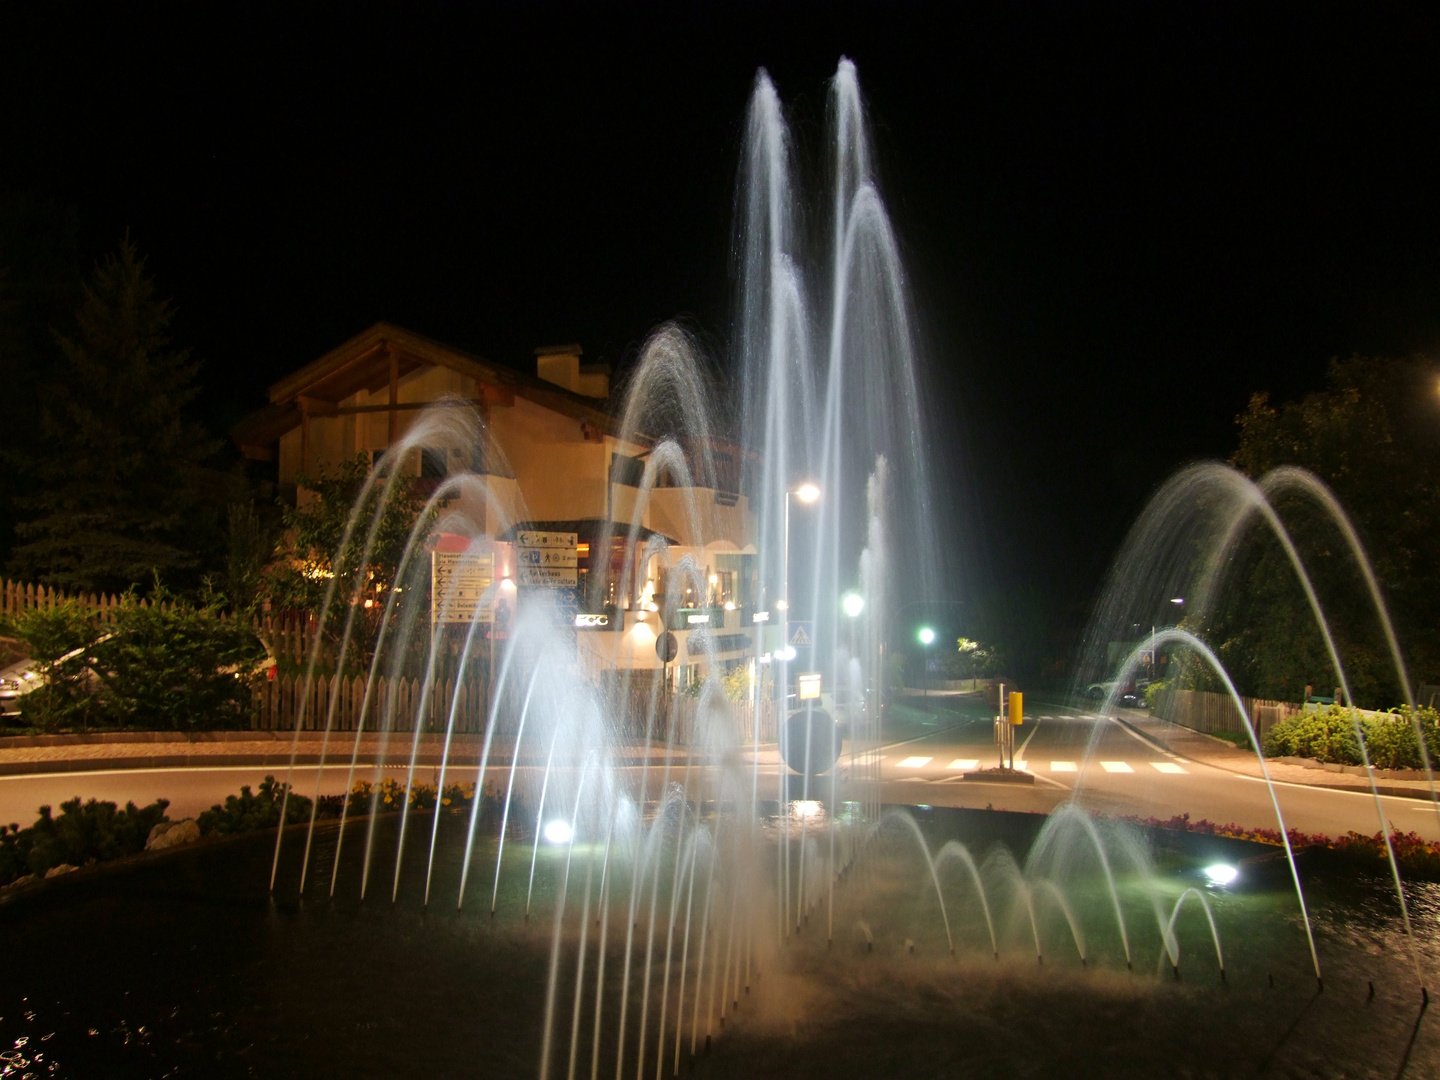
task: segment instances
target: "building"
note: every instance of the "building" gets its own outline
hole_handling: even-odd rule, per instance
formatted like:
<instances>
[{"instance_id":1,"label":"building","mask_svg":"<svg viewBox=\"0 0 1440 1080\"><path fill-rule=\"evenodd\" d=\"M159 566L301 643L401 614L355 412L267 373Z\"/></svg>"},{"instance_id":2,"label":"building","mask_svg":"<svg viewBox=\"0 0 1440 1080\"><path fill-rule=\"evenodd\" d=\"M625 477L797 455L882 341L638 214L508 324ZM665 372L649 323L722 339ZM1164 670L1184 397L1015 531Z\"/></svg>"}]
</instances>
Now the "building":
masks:
<instances>
[{"instance_id":1,"label":"building","mask_svg":"<svg viewBox=\"0 0 1440 1080\"><path fill-rule=\"evenodd\" d=\"M709 633L723 664L733 666L753 650L751 614L757 607L754 534L740 449L718 444L706 448L716 466L714 488L678 488L668 476L646 499L640 513L641 539L663 535L675 560L689 554L704 569L705 595L689 590L675 612L649 610L665 592L665 568L638 552L622 596L624 541L642 495L638 487L652 443L642 435L622 443L612 407L609 366L585 364L579 344L537 349L535 375L504 367L390 324L378 323L268 388L269 404L236 424L231 435L246 459L269 464L280 491L303 505L307 495L300 481L362 455L374 460L407 435L425 410L438 407L473 407L489 430L493 449L458 444L417 447L399 466L417 478L424 495L454 472L478 473L504 505L524 506L524 522L506 522L484 504L467 508L498 551L497 564L504 572L518 529L576 533L580 608L587 633L577 633L582 660L597 667L653 668L659 665L654 646L663 620L680 638L678 663L686 681L704 675L699 633ZM610 574L598 574L608 541ZM696 507L693 526L686 505L690 499Z\"/></svg>"}]
</instances>

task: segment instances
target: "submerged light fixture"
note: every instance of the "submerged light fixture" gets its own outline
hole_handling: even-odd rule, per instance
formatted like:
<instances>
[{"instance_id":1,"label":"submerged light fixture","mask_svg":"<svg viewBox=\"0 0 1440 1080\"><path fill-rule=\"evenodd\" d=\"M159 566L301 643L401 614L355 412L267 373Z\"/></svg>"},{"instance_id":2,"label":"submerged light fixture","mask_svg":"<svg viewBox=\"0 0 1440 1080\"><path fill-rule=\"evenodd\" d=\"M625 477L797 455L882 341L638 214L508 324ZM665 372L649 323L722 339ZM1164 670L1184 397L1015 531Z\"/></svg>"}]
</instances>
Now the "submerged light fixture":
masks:
<instances>
[{"instance_id":1,"label":"submerged light fixture","mask_svg":"<svg viewBox=\"0 0 1440 1080\"><path fill-rule=\"evenodd\" d=\"M553 844L562 845L569 843L573 838L573 830L569 822L562 819L553 819L544 826L543 834L546 841Z\"/></svg>"},{"instance_id":2,"label":"submerged light fixture","mask_svg":"<svg viewBox=\"0 0 1440 1080\"><path fill-rule=\"evenodd\" d=\"M1204 868L1204 873L1209 884L1213 886L1226 886L1235 881L1238 876L1238 871L1236 867L1226 864L1215 864Z\"/></svg>"}]
</instances>

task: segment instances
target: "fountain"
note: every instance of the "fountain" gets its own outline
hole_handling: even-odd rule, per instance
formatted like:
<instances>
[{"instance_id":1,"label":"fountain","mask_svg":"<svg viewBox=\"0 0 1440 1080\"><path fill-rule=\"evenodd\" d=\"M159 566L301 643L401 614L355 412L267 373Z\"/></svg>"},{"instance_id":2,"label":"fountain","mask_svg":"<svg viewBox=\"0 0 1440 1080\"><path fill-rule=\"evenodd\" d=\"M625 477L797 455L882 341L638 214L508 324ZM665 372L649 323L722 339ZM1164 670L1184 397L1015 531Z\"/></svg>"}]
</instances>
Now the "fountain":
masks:
<instances>
[{"instance_id":1,"label":"fountain","mask_svg":"<svg viewBox=\"0 0 1440 1080\"><path fill-rule=\"evenodd\" d=\"M938 581L912 320L896 245L875 179L855 67L843 60L830 87L828 260L810 256L803 242L792 145L775 89L762 71L749 107L738 201L734 407L721 409L697 345L675 325L656 330L641 351L625 393L617 444L646 448L629 510L607 526L623 555L586 588L610 604L621 634L671 619L687 592L703 594L709 509L727 439L751 453L738 497L753 539L753 608L812 627L809 668L829 690L801 704L794 651L753 623L754 669L740 702L728 696L712 635L689 637L707 672L682 738L668 689L618 664L602 671L566 624L573 613L546 590L529 589L503 637L477 604L457 639L454 671L483 665L491 683L479 745L456 738L456 708L425 730L443 659L425 607L399 601L429 588L428 553L438 533L467 552L488 552L531 519L522 492L461 473L439 483L408 538L368 666L362 721L381 741L373 764L350 751L345 786L371 781L369 812L321 821L318 769L310 820L261 853L269 896L247 932L286 973L265 1012L235 1028L253 1056L300 1071L315 1064L310 1024L328 1034L326 1068L339 1073L373 1072L376 1041L356 1034L375 1016L397 1017L395 1071L466 1071L643 1079L678 1074L706 1056L713 1075L872 1075L956 1052L943 1035L961 1015L980 1071L1019 1058L1056 1065L1120 1014L1140 1051L1107 1075L1155 1075L1175 1060L1252 1068L1247 1049L1301 1023L1314 1002L1280 1003L1270 987L1320 984L1323 952L1345 982L1395 970L1343 947L1345 894L1329 891L1317 912L1289 841L1276 785L1265 777L1288 860L1287 889L1190 883L1199 854L1086 810L1084 786L1047 817L891 805L882 789L884 678L898 569L894 536L907 537L904 573L925 596ZM1377 584L1344 515L1314 479L1289 469L1255 484L1220 466L1200 467L1172 481L1137 528L1096 617L1093 642L1133 615L1137 584L1169 594L1196 485L1229 498L1206 550L1215 553L1193 595L1200 610L1219 587L1226 553L1252 518L1286 536L1266 497L1278 488L1307 492L1341 522L1388 635L1402 685L1409 685ZM472 445L492 464L504 456L475 412L454 406L424 413L367 478L344 539L369 558L404 458L425 445ZM391 774L418 785L421 739L441 737L434 812L379 813L380 782ZM361 575L351 596L331 582L319 624L338 628L337 672L357 663ZM1381 919L1373 952L1404 942L1422 988L1424 948L1391 850L1401 930ZM1210 663L1244 715L1241 699L1206 642L1186 629L1161 628L1122 663L1120 679L1156 647L1188 648ZM318 1017L313 999L370 978L388 960L406 990L334 1001ZM1144 973L1147 948L1180 981L1182 944L1214 952L1214 979L1189 964L1183 989ZM642 526L657 491L677 501L679 543ZM792 534L792 500L804 480L819 490L810 521ZM419 698L404 707L393 688L419 655ZM1034 1037L994 1044L980 1013ZM474 784L469 811L440 804L450 783ZM842 627L839 597L857 582L865 602ZM1394 1042L1396 1027L1377 1023L1357 1056ZM321 728L330 755L334 706L295 725ZM441 614L459 603L453 585L430 598ZM774 740L760 738L764 710L776 716ZM1215 1052L1205 1041L1221 1029L1236 1036ZM222 879L227 864L197 852ZM825 934L809 929L822 904ZM1440 897L1423 895L1428 919Z\"/></svg>"}]
</instances>

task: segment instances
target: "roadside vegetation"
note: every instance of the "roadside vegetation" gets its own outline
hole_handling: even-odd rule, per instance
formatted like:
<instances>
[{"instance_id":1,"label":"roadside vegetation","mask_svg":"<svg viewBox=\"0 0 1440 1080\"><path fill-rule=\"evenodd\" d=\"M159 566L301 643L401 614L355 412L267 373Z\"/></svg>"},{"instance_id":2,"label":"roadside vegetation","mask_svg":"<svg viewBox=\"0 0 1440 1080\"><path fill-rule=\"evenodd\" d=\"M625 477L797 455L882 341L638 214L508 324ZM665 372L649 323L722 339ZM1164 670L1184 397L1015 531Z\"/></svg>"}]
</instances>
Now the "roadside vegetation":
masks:
<instances>
[{"instance_id":1,"label":"roadside vegetation","mask_svg":"<svg viewBox=\"0 0 1440 1080\"><path fill-rule=\"evenodd\" d=\"M162 799L144 807L76 798L62 803L58 818L49 806L41 806L35 824L22 829L17 822L0 828L0 887L65 868L71 869L142 853L156 825L168 823L168 800ZM377 784L361 779L344 795L322 796L317 803L292 789L286 799L287 785L268 774L255 791L246 785L196 818L201 838L231 836L279 827L283 807L285 825L302 825L311 819L332 820L398 812L408 806L412 812L475 812L476 790L474 784L450 784L441 789L432 783L416 782L408 786L388 777ZM489 788L480 790L477 828L486 833L496 831L502 819L502 800ZM514 798L507 824L509 835L524 836L534 820L523 799Z\"/></svg>"},{"instance_id":2,"label":"roadside vegetation","mask_svg":"<svg viewBox=\"0 0 1440 1080\"><path fill-rule=\"evenodd\" d=\"M1295 714L1276 724L1266 736L1264 744L1266 755L1271 757L1288 756L1311 758L1320 762L1347 765L1362 765L1363 761L1350 709L1341 705L1330 705L1315 710ZM1424 762L1408 705L1389 712L1359 715L1359 724L1371 766L1387 769L1423 769ZM1434 709L1422 706L1416 710L1431 765L1440 763L1440 715Z\"/></svg>"},{"instance_id":3,"label":"roadside vegetation","mask_svg":"<svg viewBox=\"0 0 1440 1080\"><path fill-rule=\"evenodd\" d=\"M230 615L222 596L206 591L195 601L184 599L157 585L149 599L130 591L122 597L119 607L103 613L72 603L26 611L0 629L23 644L33 662L36 688L18 698L21 725L37 732L84 731L95 729L204 730L241 728L248 721L253 675L266 653L248 619Z\"/></svg>"}]
</instances>

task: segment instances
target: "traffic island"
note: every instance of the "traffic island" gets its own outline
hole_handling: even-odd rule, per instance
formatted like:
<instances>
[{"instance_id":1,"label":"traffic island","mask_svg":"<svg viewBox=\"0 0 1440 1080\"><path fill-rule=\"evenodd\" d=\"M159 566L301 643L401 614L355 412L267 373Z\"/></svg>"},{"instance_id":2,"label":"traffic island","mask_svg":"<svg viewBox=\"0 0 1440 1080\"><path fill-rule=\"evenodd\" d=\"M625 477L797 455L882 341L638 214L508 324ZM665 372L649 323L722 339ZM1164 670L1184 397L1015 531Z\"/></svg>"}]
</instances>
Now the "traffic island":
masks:
<instances>
[{"instance_id":1,"label":"traffic island","mask_svg":"<svg viewBox=\"0 0 1440 1080\"><path fill-rule=\"evenodd\" d=\"M963 773L963 780L968 781L1013 783L1034 785L1035 777L1032 773L1006 767L997 767L989 769L980 769Z\"/></svg>"}]
</instances>

